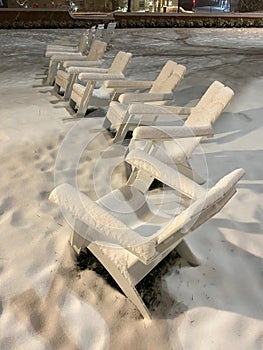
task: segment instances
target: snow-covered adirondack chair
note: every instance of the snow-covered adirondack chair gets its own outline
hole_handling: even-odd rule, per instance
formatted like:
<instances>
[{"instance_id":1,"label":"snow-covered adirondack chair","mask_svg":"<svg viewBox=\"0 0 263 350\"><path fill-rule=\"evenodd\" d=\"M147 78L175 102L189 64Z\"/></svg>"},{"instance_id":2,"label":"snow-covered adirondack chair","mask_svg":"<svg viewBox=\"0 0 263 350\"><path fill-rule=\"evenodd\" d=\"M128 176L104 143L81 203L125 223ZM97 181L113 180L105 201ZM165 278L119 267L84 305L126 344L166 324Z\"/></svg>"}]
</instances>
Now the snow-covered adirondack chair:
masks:
<instances>
[{"instance_id":1,"label":"snow-covered adirondack chair","mask_svg":"<svg viewBox=\"0 0 263 350\"><path fill-rule=\"evenodd\" d=\"M65 61L63 65L63 69L58 69L54 85L54 91L60 96L62 96L65 101L69 100L73 87L74 83L77 82L77 79L80 73L91 73L108 74L112 72L114 74L118 74L118 69L119 65L123 55L119 53L115 57L112 62L111 66L108 68L100 68L85 66L85 61L80 63L76 61ZM120 72L121 66L119 70Z\"/></svg>"},{"instance_id":2,"label":"snow-covered adirondack chair","mask_svg":"<svg viewBox=\"0 0 263 350\"><path fill-rule=\"evenodd\" d=\"M104 121L104 127L115 131L115 141L118 142L122 141L125 137L128 131L131 131L139 125L153 125L158 118L158 125L162 125L162 116L178 116L173 120L175 120L182 116L189 119L187 123L194 123L196 119L200 125L208 120L209 124L213 123L218 117L223 110L230 101L234 94L233 90L217 81L214 81L194 107L183 107L171 105L164 105L158 106L154 103L150 102L140 103L118 103L113 100L110 105ZM121 101L126 101L126 96L130 94L122 94L119 99ZM217 108L211 110L210 108L211 104L216 104Z\"/></svg>"},{"instance_id":3,"label":"snow-covered adirondack chair","mask_svg":"<svg viewBox=\"0 0 263 350\"><path fill-rule=\"evenodd\" d=\"M162 126L161 123L157 126L139 126L134 129L133 136L129 145L129 150L139 147L152 154L159 159L174 167L200 184L204 183L204 179L197 174L192 168L189 160L193 152L200 143L204 137L213 136L209 130L222 113L225 108L229 103L234 95L234 90L215 80L209 87L195 107L188 108L186 107L164 106L160 107L147 105L131 105L130 108L131 117L127 119L126 123L122 128L122 134L117 139L122 139L124 135L130 128L132 116L137 115L142 119L145 114L148 123L150 121L149 116L156 117L160 121L163 116L172 113L170 117L175 119L180 115L184 114L187 118L182 126ZM192 134L192 138L188 136L184 137L184 130L189 133ZM191 128L199 128L199 136ZM137 125L140 124L137 119Z\"/></svg>"},{"instance_id":4,"label":"snow-covered adirondack chair","mask_svg":"<svg viewBox=\"0 0 263 350\"><path fill-rule=\"evenodd\" d=\"M89 107L97 108L107 106L111 100L114 96L116 89L108 88L105 85L106 81L111 80L116 80L125 79L124 73L132 57L132 54L127 52L119 51L114 60L110 68L106 72L100 71L102 72L80 73L78 76L79 83L74 83L71 94L69 100L69 105L72 111L76 111L75 117L84 117ZM96 88L96 82L102 82L102 85L98 88Z\"/></svg>"},{"instance_id":5,"label":"snow-covered adirondack chair","mask_svg":"<svg viewBox=\"0 0 263 350\"><path fill-rule=\"evenodd\" d=\"M244 169L237 169L225 176L210 189L206 191L200 186L173 169L163 168L161 162L156 163L156 159L141 150L135 150L128 155L126 161L141 170L150 173L156 168L160 178L164 182L169 178L169 186L175 190L179 195L167 209L166 192L160 187L158 194L163 204L159 205L141 190L141 182L135 182L112 191L95 202L87 196L68 184L62 184L55 188L50 195L49 199L59 205L63 213L68 213L72 219L73 233L69 241L78 254L82 248L88 248L109 272L125 294L134 303L144 318L151 318L150 312L135 287L148 273L174 249L192 265L198 265L199 261L184 239L188 233L193 231L221 210L230 199L236 191L235 186L244 173ZM190 200L189 205L185 206L181 200L182 196Z\"/></svg>"},{"instance_id":6,"label":"snow-covered adirondack chair","mask_svg":"<svg viewBox=\"0 0 263 350\"><path fill-rule=\"evenodd\" d=\"M127 79L123 81L110 81L106 83L106 86L117 89L129 90L130 89L148 89L148 92L134 92L136 93L127 92L119 96L118 101L111 102L103 124L105 128L115 129L117 131L116 140L118 142L122 134L122 130L124 127L128 131L138 125L132 121L132 118L129 118L129 105L133 103L141 103L159 105L163 105L174 98L173 92L174 90L182 79L186 70L185 66L182 65L170 60L168 60L159 73L155 80L151 81L135 81Z\"/></svg>"},{"instance_id":7,"label":"snow-covered adirondack chair","mask_svg":"<svg viewBox=\"0 0 263 350\"><path fill-rule=\"evenodd\" d=\"M77 53L78 55L82 55L87 54L88 50L89 50L93 40L98 40L105 41L101 39L102 37L102 33L104 29L104 24L99 24L97 27L93 26L89 29L85 30L80 37L78 42L77 44L70 42L70 41L64 44L52 44L48 45L45 54L46 57L51 57L55 55L71 53Z\"/></svg>"},{"instance_id":8,"label":"snow-covered adirondack chair","mask_svg":"<svg viewBox=\"0 0 263 350\"><path fill-rule=\"evenodd\" d=\"M105 52L107 44L104 41L94 40L91 45L90 49L87 54L83 55L78 53L63 53L57 54L51 57L50 60L47 77L46 82L49 85L53 85L56 77L57 72L61 65L66 61L72 60L72 63L77 62L80 64L84 62L85 66L96 67L101 66L101 60Z\"/></svg>"}]
</instances>

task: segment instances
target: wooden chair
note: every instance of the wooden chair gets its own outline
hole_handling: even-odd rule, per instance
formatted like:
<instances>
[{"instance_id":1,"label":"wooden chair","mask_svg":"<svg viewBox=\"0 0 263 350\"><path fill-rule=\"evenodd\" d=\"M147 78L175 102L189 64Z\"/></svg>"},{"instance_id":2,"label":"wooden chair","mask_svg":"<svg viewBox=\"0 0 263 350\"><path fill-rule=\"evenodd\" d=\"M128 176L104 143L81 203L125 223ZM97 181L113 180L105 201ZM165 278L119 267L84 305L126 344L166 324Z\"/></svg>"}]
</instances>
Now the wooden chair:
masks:
<instances>
[{"instance_id":1,"label":"wooden chair","mask_svg":"<svg viewBox=\"0 0 263 350\"><path fill-rule=\"evenodd\" d=\"M73 86L77 81L80 73L113 74L118 74L121 70L121 66L120 69L116 69L119 65L122 58L123 54L119 53L115 57L110 67L108 68L103 68L89 67L86 62L70 61L65 61L63 65L63 69L59 69L57 72L55 81L54 86L54 91L59 96L63 96L64 101L68 101L72 92ZM112 90L109 89L107 90L112 91Z\"/></svg>"},{"instance_id":2,"label":"wooden chair","mask_svg":"<svg viewBox=\"0 0 263 350\"><path fill-rule=\"evenodd\" d=\"M126 92L118 97L118 101L111 102L103 124L106 129L114 129L116 132L115 138L116 142L123 140L129 130L131 130L138 125L138 115L135 122L130 116L130 110L129 105L134 103L136 104L150 104L156 106L163 105L169 101L174 99L173 91L182 79L186 69L183 65L177 64L176 62L169 60L163 67L154 81L135 81L126 79L122 81L110 81L106 83L106 86L117 89L129 90L130 89L148 89L148 92L134 92L136 93ZM149 112L150 119L150 123L154 121ZM154 106L151 110L154 111Z\"/></svg>"},{"instance_id":3,"label":"wooden chair","mask_svg":"<svg viewBox=\"0 0 263 350\"><path fill-rule=\"evenodd\" d=\"M175 120L179 115L187 116L183 126L173 127L175 126L162 126L161 123L157 126L139 126L134 129L133 136L129 145L129 150L139 147L152 154L159 159L180 171L185 175L190 177L200 184L204 183L204 179L197 174L192 168L189 160L193 152L203 139L205 137L213 135L209 130L222 113L225 108L229 103L234 95L233 90L219 82L215 80L209 87L195 107L188 108L186 107L164 106L160 107L145 105L136 105L130 106L130 115L133 116L137 114L142 118L141 122L143 125L143 115L147 116L149 123L149 116L161 119L165 115L171 113L171 118ZM133 117L129 117L122 127L121 135L116 137L122 139L127 130L131 129L130 124L134 127L130 121ZM185 129L192 133L192 137L183 137L183 134L180 135L180 128ZM190 130L193 128L204 127L203 136L201 129L199 136Z\"/></svg>"},{"instance_id":4,"label":"wooden chair","mask_svg":"<svg viewBox=\"0 0 263 350\"><path fill-rule=\"evenodd\" d=\"M189 160L195 148L199 145L203 138L213 136L213 131L212 126L222 113L224 109L229 103L234 95L233 90L217 81L214 81L194 107L189 107L169 106L165 105L159 106L149 103L137 103L128 105L114 102L111 102L104 121L104 127L111 131L113 138L112 142L118 143L122 143L129 131L133 132L127 152L136 147L140 147L149 153L155 154L155 156L183 173L201 184L204 183L204 179L197 174L191 167ZM162 126L163 117L168 117L170 126ZM182 124L183 119L185 119L184 127ZM178 127L178 118L180 122ZM198 128L198 135L196 132Z\"/></svg>"},{"instance_id":5,"label":"wooden chair","mask_svg":"<svg viewBox=\"0 0 263 350\"><path fill-rule=\"evenodd\" d=\"M93 27L84 31L81 35L77 44L67 41L69 42L63 43L55 43L47 45L46 51L45 54L46 57L50 57L57 54L70 53L76 53L85 54L89 48L94 38L96 31L96 26L93 26Z\"/></svg>"},{"instance_id":6,"label":"wooden chair","mask_svg":"<svg viewBox=\"0 0 263 350\"><path fill-rule=\"evenodd\" d=\"M74 231L69 242L78 254L84 246L90 250L109 272L126 295L134 303L144 318L151 318L151 314L136 289L136 285L161 261L174 249L192 265L197 265L199 261L184 239L189 232L193 231L203 223L220 211L235 193L235 186L244 173L244 169L237 169L224 177L217 184L207 191L200 186L173 169L170 169L173 180L169 182L169 186L173 188L178 196L172 206L168 207L164 190L159 188L159 196L162 200L162 205L156 205L154 201L141 190L141 184L136 181L113 191L95 202L87 196L68 184L62 184L55 188L50 195L49 199L59 205L64 215L69 214ZM126 161L155 177L157 171L163 182L171 175L167 173L163 178L164 170L162 166L157 170L152 175L152 169L158 168L159 164L154 157L140 150L135 150L129 154ZM190 201L187 206L181 198L186 196ZM147 160L143 159L146 154Z\"/></svg>"},{"instance_id":7,"label":"wooden chair","mask_svg":"<svg viewBox=\"0 0 263 350\"><path fill-rule=\"evenodd\" d=\"M48 71L46 82L49 85L53 85L55 80L58 69L62 66L64 61L72 61L73 65L76 61L79 64L84 63L86 67L88 66L93 67L97 67L101 65L101 60L103 56L107 45L104 41L94 40L91 45L90 49L87 54L83 55L80 53L68 52L70 53L61 53L51 56Z\"/></svg>"},{"instance_id":8,"label":"wooden chair","mask_svg":"<svg viewBox=\"0 0 263 350\"><path fill-rule=\"evenodd\" d=\"M90 106L98 108L99 107L103 107L108 105L110 101L114 96L117 89L107 88L105 84L108 80L119 80L125 78L123 74L125 71L132 57L131 53L120 51L116 56L110 68L106 72L100 71L89 73L82 72L78 76L79 81L83 83L74 83L70 97L69 101L69 105L72 111L76 112L75 116L80 118L85 116L87 111ZM102 82L102 85L98 88L95 86L97 82Z\"/></svg>"}]
</instances>

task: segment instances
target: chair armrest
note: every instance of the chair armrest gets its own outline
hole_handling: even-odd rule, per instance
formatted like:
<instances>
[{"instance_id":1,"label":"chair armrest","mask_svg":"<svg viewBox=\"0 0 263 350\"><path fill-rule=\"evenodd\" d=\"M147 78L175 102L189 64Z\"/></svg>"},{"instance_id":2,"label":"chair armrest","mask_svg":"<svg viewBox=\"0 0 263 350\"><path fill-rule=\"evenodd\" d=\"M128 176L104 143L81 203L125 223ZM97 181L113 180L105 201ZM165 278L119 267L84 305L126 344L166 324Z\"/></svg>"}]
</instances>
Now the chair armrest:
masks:
<instances>
[{"instance_id":1,"label":"chair armrest","mask_svg":"<svg viewBox=\"0 0 263 350\"><path fill-rule=\"evenodd\" d=\"M58 54L61 53L75 52L79 52L78 50L78 46L62 46L55 45L47 47L46 52L47 53L55 52L55 54L58 53Z\"/></svg>"},{"instance_id":2,"label":"chair armrest","mask_svg":"<svg viewBox=\"0 0 263 350\"><path fill-rule=\"evenodd\" d=\"M108 70L106 69L102 69L94 67L75 66L74 66L70 67L68 67L67 70L70 73L97 73L95 74L100 73L107 73Z\"/></svg>"},{"instance_id":3,"label":"chair armrest","mask_svg":"<svg viewBox=\"0 0 263 350\"><path fill-rule=\"evenodd\" d=\"M192 108L186 107L171 106L163 105L155 105L140 103L134 103L129 106L129 113L132 114L159 114L159 115L163 114L167 115L171 114L178 115L188 115L192 112L191 111Z\"/></svg>"},{"instance_id":4,"label":"chair armrest","mask_svg":"<svg viewBox=\"0 0 263 350\"><path fill-rule=\"evenodd\" d=\"M60 49L62 50L56 49L52 49L54 50L47 50L45 53L45 57L49 57L49 58L55 55L65 54L78 53L78 52L77 48L76 50L71 49L73 50L68 50L62 49L64 50Z\"/></svg>"},{"instance_id":5,"label":"chair armrest","mask_svg":"<svg viewBox=\"0 0 263 350\"><path fill-rule=\"evenodd\" d=\"M122 74L118 74L100 73L80 73L78 77L79 80L87 81L90 80L110 80L121 79L125 79L125 76Z\"/></svg>"},{"instance_id":6,"label":"chair armrest","mask_svg":"<svg viewBox=\"0 0 263 350\"><path fill-rule=\"evenodd\" d=\"M108 211L85 195L68 184L62 184L55 188L51 193L48 199L59 205L62 212L70 213L74 218L79 220L92 228L96 232L91 232L87 239L93 242L97 242L102 244L110 242L116 243L135 254L141 261L147 261L155 255L155 239L149 239L140 235L114 216Z\"/></svg>"},{"instance_id":7,"label":"chair armrest","mask_svg":"<svg viewBox=\"0 0 263 350\"><path fill-rule=\"evenodd\" d=\"M140 88L151 88L153 83L152 81L141 81L123 80L125 81L122 80L118 81L113 81L105 82L105 86L108 88L135 88L133 89Z\"/></svg>"},{"instance_id":8,"label":"chair armrest","mask_svg":"<svg viewBox=\"0 0 263 350\"><path fill-rule=\"evenodd\" d=\"M48 44L46 50L47 51L66 51L74 49L74 50L78 49L78 46L74 44L70 45L54 44Z\"/></svg>"},{"instance_id":9,"label":"chair armrest","mask_svg":"<svg viewBox=\"0 0 263 350\"><path fill-rule=\"evenodd\" d=\"M165 106L165 109L171 113L178 115L190 115L191 111L192 111L193 107L189 107L173 106Z\"/></svg>"},{"instance_id":10,"label":"chair armrest","mask_svg":"<svg viewBox=\"0 0 263 350\"><path fill-rule=\"evenodd\" d=\"M158 113L159 114L168 114L170 113L166 111L165 106L161 106L148 104L142 103L133 103L129 105L128 110L129 114L136 115L146 114L144 115L150 114L150 115Z\"/></svg>"},{"instance_id":11,"label":"chair armrest","mask_svg":"<svg viewBox=\"0 0 263 350\"><path fill-rule=\"evenodd\" d=\"M147 140L156 140L154 141L160 140L164 141L165 140L173 140L177 138L201 137L205 136L210 137L214 136L213 128L209 125L205 126L191 126L193 127L185 126L140 126L136 127L133 132L133 140L140 140L142 139Z\"/></svg>"},{"instance_id":12,"label":"chair armrest","mask_svg":"<svg viewBox=\"0 0 263 350\"><path fill-rule=\"evenodd\" d=\"M199 185L195 182L179 172L170 166L161 161L155 157L147 153L141 149L133 149L126 157L125 161L134 167L147 173L153 178L155 178L177 191L179 193L189 198L196 198L204 193L205 190Z\"/></svg>"},{"instance_id":13,"label":"chair armrest","mask_svg":"<svg viewBox=\"0 0 263 350\"><path fill-rule=\"evenodd\" d=\"M174 97L172 93L126 93L121 95L120 95L119 99L118 99L120 103L129 104L127 103L138 102L148 102L161 101L172 100Z\"/></svg>"},{"instance_id":14,"label":"chair armrest","mask_svg":"<svg viewBox=\"0 0 263 350\"><path fill-rule=\"evenodd\" d=\"M63 66L67 69L70 67L88 67L96 65L99 66L103 63L102 62L101 60L96 61L78 60L68 60L63 62ZM103 68L98 68L101 69Z\"/></svg>"},{"instance_id":15,"label":"chair armrest","mask_svg":"<svg viewBox=\"0 0 263 350\"><path fill-rule=\"evenodd\" d=\"M54 53L54 55L52 55L50 59L53 61L59 61L57 62L68 60L85 60L88 58L85 56L81 55L81 53Z\"/></svg>"}]
</instances>

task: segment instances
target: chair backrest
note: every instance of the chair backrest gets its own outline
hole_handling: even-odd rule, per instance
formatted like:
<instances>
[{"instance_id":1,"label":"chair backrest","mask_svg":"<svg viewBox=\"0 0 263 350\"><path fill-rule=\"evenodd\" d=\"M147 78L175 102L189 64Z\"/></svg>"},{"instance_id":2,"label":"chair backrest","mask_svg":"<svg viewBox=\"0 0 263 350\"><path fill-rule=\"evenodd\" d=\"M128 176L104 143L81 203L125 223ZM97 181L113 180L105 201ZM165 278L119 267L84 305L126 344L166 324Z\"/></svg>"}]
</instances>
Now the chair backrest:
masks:
<instances>
[{"instance_id":1,"label":"chair backrest","mask_svg":"<svg viewBox=\"0 0 263 350\"><path fill-rule=\"evenodd\" d=\"M115 29L117 24L117 22L112 22L108 23L107 27L107 31L110 31Z\"/></svg>"},{"instance_id":2,"label":"chair backrest","mask_svg":"<svg viewBox=\"0 0 263 350\"><path fill-rule=\"evenodd\" d=\"M97 39L102 40L104 28L104 24L98 24L98 25L95 31L93 39L95 40Z\"/></svg>"},{"instance_id":3,"label":"chair backrest","mask_svg":"<svg viewBox=\"0 0 263 350\"><path fill-rule=\"evenodd\" d=\"M127 52L119 51L115 57L109 69L108 68L108 73L113 74L117 74L124 73L132 57L132 54ZM109 93L113 93L114 89L113 88L109 88L105 86L105 81L102 85L103 89L106 89Z\"/></svg>"},{"instance_id":4,"label":"chair backrest","mask_svg":"<svg viewBox=\"0 0 263 350\"><path fill-rule=\"evenodd\" d=\"M155 80L149 92L152 93L169 93L173 91L173 90L178 84L181 80L186 70L186 67L175 62L170 60L168 60L164 66Z\"/></svg>"},{"instance_id":5,"label":"chair backrest","mask_svg":"<svg viewBox=\"0 0 263 350\"><path fill-rule=\"evenodd\" d=\"M184 232L188 232L194 229L198 226L216 213L222 208L235 192L235 185L240 179L244 174L244 169L240 168L233 171L225 176L221 179L204 195L195 201L186 209L172 220L166 228L159 233L157 240L158 244L163 242L172 235L180 230ZM201 218L201 214L205 214L205 218ZM229 192L231 195L230 197L226 197ZM225 196L227 201L222 201ZM199 223L197 222L200 216L200 220Z\"/></svg>"},{"instance_id":6,"label":"chair backrest","mask_svg":"<svg viewBox=\"0 0 263 350\"><path fill-rule=\"evenodd\" d=\"M186 126L210 126L216 121L232 98L234 94L233 90L219 82L217 81L212 83L194 108L192 108L191 112L184 124ZM165 149L169 156L177 162L183 162L190 157L194 150L199 144L203 137L194 137L192 138L179 138L173 141L160 141L157 143L153 143L147 140L147 148L151 149L151 152L154 152L158 158L162 159L164 156L163 150L159 155L159 150ZM133 143L131 143L130 150L133 146Z\"/></svg>"},{"instance_id":7,"label":"chair backrest","mask_svg":"<svg viewBox=\"0 0 263 350\"><path fill-rule=\"evenodd\" d=\"M216 81L210 85L210 86L202 97L199 102L192 110L184 125L189 126L201 126L212 125L216 121L232 98L234 94L233 90L225 86L219 82ZM177 159L183 158L181 159L189 158L195 149L201 141L203 137L193 137L195 138L178 139L172 146L172 158L173 154ZM171 145L170 141L164 141L164 145L167 150L171 150Z\"/></svg>"},{"instance_id":8,"label":"chair backrest","mask_svg":"<svg viewBox=\"0 0 263 350\"><path fill-rule=\"evenodd\" d=\"M105 31L104 29L103 36L103 40L108 44L110 41L114 33L116 26L117 23L115 22L110 22L110 24L109 22Z\"/></svg>"},{"instance_id":9,"label":"chair backrest","mask_svg":"<svg viewBox=\"0 0 263 350\"><path fill-rule=\"evenodd\" d=\"M124 51L119 51L115 57L108 71L108 73L112 74L116 74L123 73L131 59L132 55L131 53L123 52Z\"/></svg>"},{"instance_id":10,"label":"chair backrest","mask_svg":"<svg viewBox=\"0 0 263 350\"><path fill-rule=\"evenodd\" d=\"M167 171L166 180L171 181L179 193L186 194L193 198L191 203L187 208L182 210L179 214L176 214L177 210L176 207L174 217L167 225L162 228L153 236L156 240L156 245L161 244L167 240L170 240L172 236L180 241L184 234L195 229L214 215L219 212L236 191L234 187L244 174L244 170L240 168L233 171L222 178L211 188L207 191L177 172L158 161L157 161L152 157L146 154L141 150L133 150L124 161L126 161L139 169L143 169L152 174L152 177L158 178L159 173L162 178L163 176L163 172ZM144 257L146 260L150 260L153 256L149 255ZM179 177L177 179L173 178L177 176ZM153 254L150 250L148 253Z\"/></svg>"},{"instance_id":11,"label":"chair backrest","mask_svg":"<svg viewBox=\"0 0 263 350\"><path fill-rule=\"evenodd\" d=\"M197 104L192 110L190 114L185 123L186 126L210 125L214 123L220 115L232 98L234 94L233 90L219 82L220 81L214 81L209 87L204 94Z\"/></svg>"},{"instance_id":12,"label":"chair backrest","mask_svg":"<svg viewBox=\"0 0 263 350\"><path fill-rule=\"evenodd\" d=\"M89 44L89 36L91 31L92 30L88 29L84 31L79 40L78 49L78 51L82 53L83 55L87 50L87 48Z\"/></svg>"},{"instance_id":13,"label":"chair backrest","mask_svg":"<svg viewBox=\"0 0 263 350\"><path fill-rule=\"evenodd\" d=\"M100 60L103 56L104 53L106 49L107 44L105 42L97 40L94 40L91 45L89 52L87 56L87 60L90 61L96 61Z\"/></svg>"},{"instance_id":14,"label":"chair backrest","mask_svg":"<svg viewBox=\"0 0 263 350\"><path fill-rule=\"evenodd\" d=\"M207 89L198 102L196 106L196 107L205 108L207 104L209 104L214 100L215 96L218 92L219 91L224 88L224 84L218 81L214 81Z\"/></svg>"},{"instance_id":15,"label":"chair backrest","mask_svg":"<svg viewBox=\"0 0 263 350\"><path fill-rule=\"evenodd\" d=\"M78 48L79 50L82 54L86 54L88 51L91 45L95 35L96 30L96 26L92 26L92 27L86 30L83 34L80 40Z\"/></svg>"}]
</instances>

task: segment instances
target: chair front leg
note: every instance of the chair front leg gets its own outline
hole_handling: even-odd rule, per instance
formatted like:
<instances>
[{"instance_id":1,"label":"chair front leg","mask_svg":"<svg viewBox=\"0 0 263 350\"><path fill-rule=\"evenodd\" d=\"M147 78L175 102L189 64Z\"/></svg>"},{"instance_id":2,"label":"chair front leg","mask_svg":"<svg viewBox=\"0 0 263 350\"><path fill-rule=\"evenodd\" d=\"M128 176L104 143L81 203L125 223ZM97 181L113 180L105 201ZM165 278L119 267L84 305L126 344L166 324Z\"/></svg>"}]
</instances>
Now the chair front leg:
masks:
<instances>
[{"instance_id":1,"label":"chair front leg","mask_svg":"<svg viewBox=\"0 0 263 350\"><path fill-rule=\"evenodd\" d=\"M48 85L52 86L54 84L55 78L57 71L57 70L59 63L57 60L53 60L51 59L48 72L47 81L46 81Z\"/></svg>"},{"instance_id":2,"label":"chair front leg","mask_svg":"<svg viewBox=\"0 0 263 350\"><path fill-rule=\"evenodd\" d=\"M80 118L80 117L84 117L87 111L89 104L90 98L92 95L96 81L88 81L82 97L81 102L78 108L78 110L76 116Z\"/></svg>"},{"instance_id":3,"label":"chair front leg","mask_svg":"<svg viewBox=\"0 0 263 350\"><path fill-rule=\"evenodd\" d=\"M73 87L73 86L76 81L77 77L77 73L70 73L67 84L64 95L64 100L67 101L69 100Z\"/></svg>"}]
</instances>

